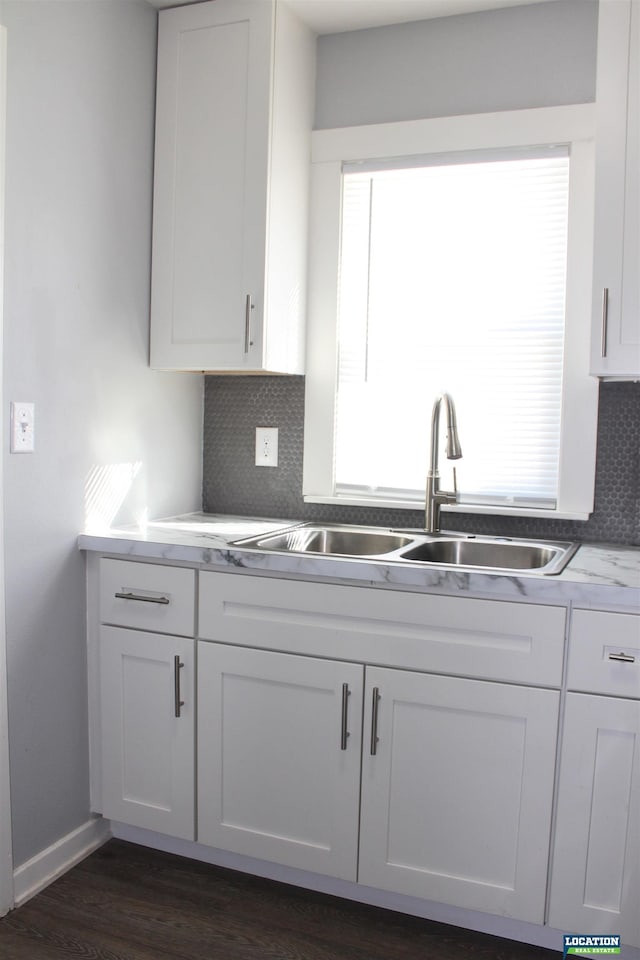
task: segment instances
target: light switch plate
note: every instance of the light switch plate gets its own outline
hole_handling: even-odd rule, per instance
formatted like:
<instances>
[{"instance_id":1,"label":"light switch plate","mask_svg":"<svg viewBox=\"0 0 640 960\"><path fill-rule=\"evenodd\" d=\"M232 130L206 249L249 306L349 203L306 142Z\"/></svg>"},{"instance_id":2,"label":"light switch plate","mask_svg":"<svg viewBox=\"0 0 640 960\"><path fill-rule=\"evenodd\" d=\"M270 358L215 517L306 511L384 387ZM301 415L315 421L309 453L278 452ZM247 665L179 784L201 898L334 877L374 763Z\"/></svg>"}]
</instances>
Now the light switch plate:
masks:
<instances>
[{"instance_id":1,"label":"light switch plate","mask_svg":"<svg viewBox=\"0 0 640 960\"><path fill-rule=\"evenodd\" d=\"M34 451L34 428L35 406L34 402L27 402L11 401L11 418L10 449L12 453L30 453Z\"/></svg>"},{"instance_id":2,"label":"light switch plate","mask_svg":"<svg viewBox=\"0 0 640 960\"><path fill-rule=\"evenodd\" d=\"M278 464L278 428L260 427L256 427L256 436L255 463L258 466L265 466L276 467Z\"/></svg>"}]
</instances>

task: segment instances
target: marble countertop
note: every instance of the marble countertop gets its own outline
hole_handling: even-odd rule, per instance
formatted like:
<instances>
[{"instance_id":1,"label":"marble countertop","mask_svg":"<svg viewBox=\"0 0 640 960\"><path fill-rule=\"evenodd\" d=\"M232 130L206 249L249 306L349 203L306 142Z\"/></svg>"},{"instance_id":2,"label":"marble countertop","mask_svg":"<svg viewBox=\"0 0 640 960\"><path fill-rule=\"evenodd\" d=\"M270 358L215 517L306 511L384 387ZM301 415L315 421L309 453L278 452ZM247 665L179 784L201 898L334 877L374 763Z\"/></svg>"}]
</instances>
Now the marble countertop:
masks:
<instances>
[{"instance_id":1,"label":"marble countertop","mask_svg":"<svg viewBox=\"0 0 640 960\"><path fill-rule=\"evenodd\" d=\"M79 536L79 549L117 556L183 563L198 567L225 569L229 571L366 585L413 591L494 597L504 599L527 599L550 603L574 602L580 606L613 608L640 612L640 547L583 543L562 574L545 576L525 572L512 575L460 569L452 570L415 563L264 552L233 545L233 541L294 525L296 520L277 520L194 513L150 522L143 526L97 531L87 530Z\"/></svg>"}]
</instances>

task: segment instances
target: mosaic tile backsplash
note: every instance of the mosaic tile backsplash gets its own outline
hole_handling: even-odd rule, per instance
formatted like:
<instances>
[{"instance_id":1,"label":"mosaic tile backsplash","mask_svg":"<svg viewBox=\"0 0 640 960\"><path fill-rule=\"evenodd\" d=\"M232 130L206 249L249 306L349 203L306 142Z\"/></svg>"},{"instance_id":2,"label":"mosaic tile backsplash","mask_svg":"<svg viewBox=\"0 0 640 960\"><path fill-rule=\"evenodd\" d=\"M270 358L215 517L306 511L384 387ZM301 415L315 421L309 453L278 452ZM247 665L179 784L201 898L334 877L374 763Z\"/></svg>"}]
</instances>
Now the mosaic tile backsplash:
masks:
<instances>
[{"instance_id":1,"label":"mosaic tile backsplash","mask_svg":"<svg viewBox=\"0 0 640 960\"><path fill-rule=\"evenodd\" d=\"M302 475L304 420L304 377L242 376L209 376L205 378L203 505L204 512L401 527L423 526L423 512L415 511L308 504L302 500ZM608 383L600 385L600 402L595 510L587 522L463 514L442 514L442 527L471 533L640 545L640 383ZM255 426L277 426L279 430L279 464L276 469L254 466Z\"/></svg>"}]
</instances>

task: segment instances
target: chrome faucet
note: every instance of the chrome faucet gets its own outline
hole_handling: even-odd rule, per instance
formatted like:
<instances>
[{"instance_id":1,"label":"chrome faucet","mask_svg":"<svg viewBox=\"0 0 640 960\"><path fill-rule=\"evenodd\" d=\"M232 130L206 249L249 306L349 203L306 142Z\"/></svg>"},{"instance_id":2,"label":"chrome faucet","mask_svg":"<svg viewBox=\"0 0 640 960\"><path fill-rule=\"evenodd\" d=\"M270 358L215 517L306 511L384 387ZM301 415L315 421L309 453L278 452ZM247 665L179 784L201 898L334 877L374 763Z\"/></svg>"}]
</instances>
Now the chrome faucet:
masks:
<instances>
[{"instance_id":1,"label":"chrome faucet","mask_svg":"<svg viewBox=\"0 0 640 960\"><path fill-rule=\"evenodd\" d=\"M448 459L454 460L462 458L462 452L458 437L455 406L453 400L449 394L443 393L436 398L433 406L431 428L431 451L429 468L427 473L425 507L425 531L429 533L439 532L440 526L440 513L441 505L455 503L458 499L455 468L453 469L454 487L453 491L440 490L440 476L438 471L440 414L441 404L444 403L447 419L447 440L446 455Z\"/></svg>"}]
</instances>

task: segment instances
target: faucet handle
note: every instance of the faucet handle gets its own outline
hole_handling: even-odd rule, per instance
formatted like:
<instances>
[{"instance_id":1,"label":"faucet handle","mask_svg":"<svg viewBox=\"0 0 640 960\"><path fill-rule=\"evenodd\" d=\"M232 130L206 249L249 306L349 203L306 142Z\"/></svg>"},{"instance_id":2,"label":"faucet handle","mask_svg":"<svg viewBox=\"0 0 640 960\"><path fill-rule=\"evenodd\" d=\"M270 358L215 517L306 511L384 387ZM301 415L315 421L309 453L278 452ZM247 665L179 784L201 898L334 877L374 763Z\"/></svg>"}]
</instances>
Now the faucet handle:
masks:
<instances>
[{"instance_id":1,"label":"faucet handle","mask_svg":"<svg viewBox=\"0 0 640 960\"><path fill-rule=\"evenodd\" d=\"M456 468L455 466L452 468L453 472L453 491L456 501L458 497L457 479L457 475Z\"/></svg>"}]
</instances>

